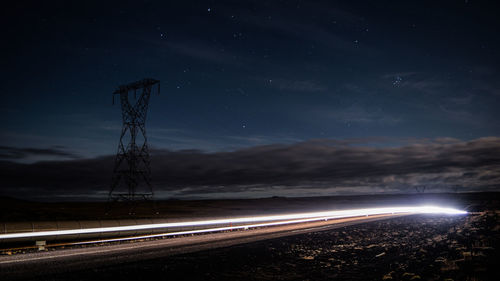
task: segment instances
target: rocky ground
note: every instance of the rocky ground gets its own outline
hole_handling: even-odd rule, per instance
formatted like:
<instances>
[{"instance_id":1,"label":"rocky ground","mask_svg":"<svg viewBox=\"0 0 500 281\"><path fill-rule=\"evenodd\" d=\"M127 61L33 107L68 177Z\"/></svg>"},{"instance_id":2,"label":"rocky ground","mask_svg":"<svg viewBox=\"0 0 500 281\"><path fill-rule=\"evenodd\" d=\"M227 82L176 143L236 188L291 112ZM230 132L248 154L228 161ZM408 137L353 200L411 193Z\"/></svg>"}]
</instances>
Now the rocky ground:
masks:
<instances>
[{"instance_id":1,"label":"rocky ground","mask_svg":"<svg viewBox=\"0 0 500 281\"><path fill-rule=\"evenodd\" d=\"M57 276L48 276L46 280L60 280L69 278L73 280L247 280L451 280L500 280L500 211L486 211L474 215L464 216L412 216L346 227L339 229L293 236L243 245L183 255L108 268L103 268Z\"/></svg>"}]
</instances>

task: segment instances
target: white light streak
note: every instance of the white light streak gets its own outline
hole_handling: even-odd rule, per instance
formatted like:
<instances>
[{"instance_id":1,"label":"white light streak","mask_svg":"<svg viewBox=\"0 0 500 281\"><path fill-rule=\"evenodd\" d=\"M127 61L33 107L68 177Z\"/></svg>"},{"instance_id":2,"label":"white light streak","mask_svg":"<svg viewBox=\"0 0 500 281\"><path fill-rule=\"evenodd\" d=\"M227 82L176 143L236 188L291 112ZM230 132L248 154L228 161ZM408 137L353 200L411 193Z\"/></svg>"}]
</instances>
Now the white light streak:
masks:
<instances>
[{"instance_id":1,"label":"white light streak","mask_svg":"<svg viewBox=\"0 0 500 281\"><path fill-rule=\"evenodd\" d=\"M179 227L186 227L205 226L227 224L240 224L244 223L245 225L202 229L143 236L145 238L164 236L178 235L220 231L253 227L267 226L314 221L328 219L336 219L363 216L390 214L445 214L450 215L467 214L467 212L451 208L445 208L434 206L406 206L402 207L368 208L364 209L340 210L317 212L299 213L280 215L249 217L211 220L188 221L184 222L166 223L136 225L77 229L42 231L16 233L4 234L0 234L0 240L7 239L27 238L81 234L114 232L142 230L165 229ZM265 222L274 222L272 223L263 223Z\"/></svg>"},{"instance_id":2,"label":"white light streak","mask_svg":"<svg viewBox=\"0 0 500 281\"><path fill-rule=\"evenodd\" d=\"M216 232L234 230L245 229L270 226L274 226L290 224L307 222L311 222L332 219L332 218L327 217L325 218L316 218L296 220L283 221L268 223L255 224L236 226L223 227L194 230L174 232L158 234L138 236L119 238L99 240L81 242L71 243L74 245L88 244L95 243L102 243L120 241L133 240L150 238L161 237L174 236L181 235L196 234L212 232Z\"/></svg>"}]
</instances>

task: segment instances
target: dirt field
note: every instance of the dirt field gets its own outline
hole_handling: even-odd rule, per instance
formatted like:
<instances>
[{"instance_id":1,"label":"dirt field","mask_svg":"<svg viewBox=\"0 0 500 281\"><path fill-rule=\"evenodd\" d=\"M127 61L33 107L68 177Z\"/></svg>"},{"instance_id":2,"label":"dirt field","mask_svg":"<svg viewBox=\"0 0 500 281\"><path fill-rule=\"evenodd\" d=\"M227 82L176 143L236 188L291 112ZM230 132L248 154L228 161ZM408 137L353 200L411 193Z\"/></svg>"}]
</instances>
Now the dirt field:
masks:
<instances>
[{"instance_id":1,"label":"dirt field","mask_svg":"<svg viewBox=\"0 0 500 281\"><path fill-rule=\"evenodd\" d=\"M278 197L258 199L223 200L192 200L188 201L174 200L141 203L134 205L119 203L109 205L105 202L33 202L10 198L0 197L0 222L17 221L70 220L130 218L183 218L225 216L237 216L330 210L335 209L349 209L376 206L418 204L446 205L458 208L477 211L489 209L500 204L500 193L459 193L423 194L384 195L344 196L294 198ZM133 213L129 214L132 207Z\"/></svg>"}]
</instances>

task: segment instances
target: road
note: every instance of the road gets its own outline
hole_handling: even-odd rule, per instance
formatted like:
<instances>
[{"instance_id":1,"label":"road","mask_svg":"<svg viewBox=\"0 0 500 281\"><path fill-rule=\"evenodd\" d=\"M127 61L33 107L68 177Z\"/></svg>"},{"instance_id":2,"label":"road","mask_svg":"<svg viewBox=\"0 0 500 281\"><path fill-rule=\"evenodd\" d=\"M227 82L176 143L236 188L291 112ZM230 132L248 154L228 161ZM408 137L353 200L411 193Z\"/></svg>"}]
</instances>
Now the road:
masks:
<instances>
[{"instance_id":1,"label":"road","mask_svg":"<svg viewBox=\"0 0 500 281\"><path fill-rule=\"evenodd\" d=\"M149 259L160 258L178 254L187 253L241 244L299 234L338 228L350 225L403 216L404 214L388 214L365 217L357 217L278 226L237 231L210 233L201 235L187 236L163 239L128 242L122 243L89 245L84 247L73 247L48 251L26 253L9 256L0 256L0 280L30 279L39 276L68 272L132 262Z\"/></svg>"}]
</instances>

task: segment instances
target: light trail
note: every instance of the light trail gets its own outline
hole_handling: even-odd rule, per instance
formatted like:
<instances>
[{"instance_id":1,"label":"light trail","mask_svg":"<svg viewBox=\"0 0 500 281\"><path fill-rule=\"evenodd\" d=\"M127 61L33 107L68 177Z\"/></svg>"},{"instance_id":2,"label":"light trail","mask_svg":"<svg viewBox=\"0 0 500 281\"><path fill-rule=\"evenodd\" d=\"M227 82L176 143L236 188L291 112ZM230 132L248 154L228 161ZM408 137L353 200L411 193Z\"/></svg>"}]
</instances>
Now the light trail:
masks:
<instances>
[{"instance_id":1,"label":"light trail","mask_svg":"<svg viewBox=\"0 0 500 281\"><path fill-rule=\"evenodd\" d=\"M79 245L86 244L101 243L121 241L134 240L151 238L172 236L181 235L197 234L204 233L225 231L234 230L255 228L262 227L283 225L299 223L310 222L325 220L336 219L336 217L319 217L321 218L302 219L298 220L282 221L277 222L256 224L235 226L224 227L195 230L174 232L158 234L137 236L129 237L108 239L87 241L81 242L69 243L72 245Z\"/></svg>"},{"instance_id":2,"label":"light trail","mask_svg":"<svg viewBox=\"0 0 500 281\"><path fill-rule=\"evenodd\" d=\"M243 225L195 230L175 232L166 235L178 235L229 230L234 229L295 223L328 219L336 219L363 216L390 214L400 214L404 213L413 214L446 214L450 215L467 214L467 212L451 208L446 208L434 206L404 206L402 207L368 208L364 209L342 210L288 214L284 215L261 216L211 220L205 220L169 223L148 224L124 226L60 230L0 234L0 240L8 239L23 238L84 234L142 230L184 227L205 226L223 224L233 224L248 223L251 225ZM164 234L151 235L143 238L162 236L167 236ZM274 222L272 223L263 223L265 222Z\"/></svg>"}]
</instances>

